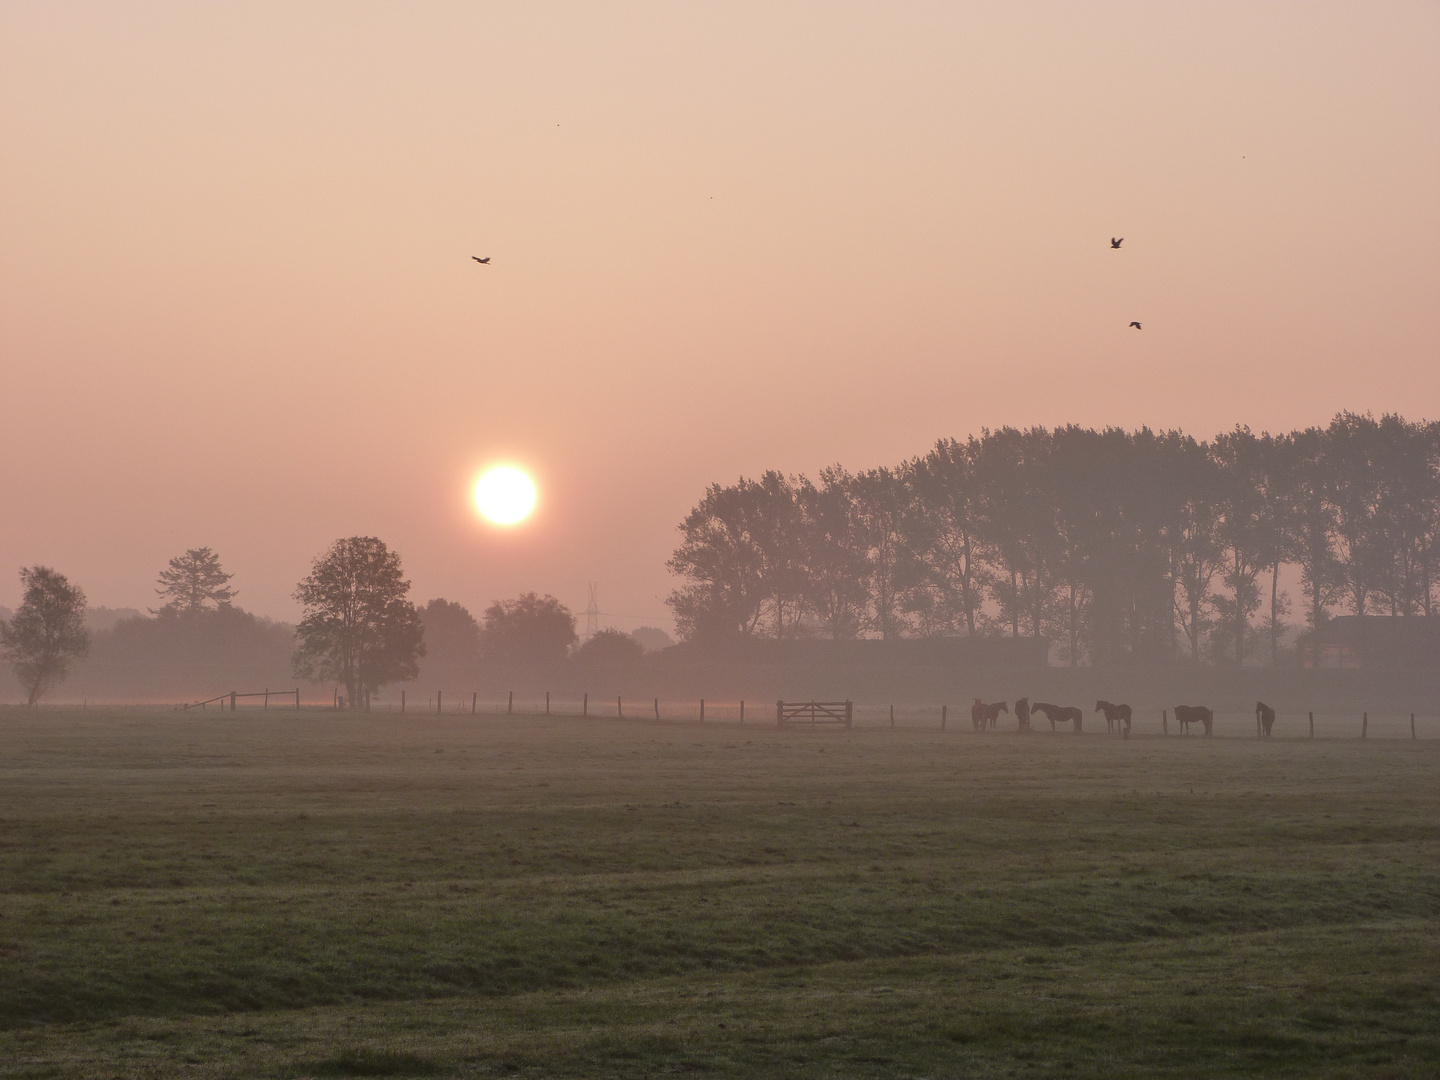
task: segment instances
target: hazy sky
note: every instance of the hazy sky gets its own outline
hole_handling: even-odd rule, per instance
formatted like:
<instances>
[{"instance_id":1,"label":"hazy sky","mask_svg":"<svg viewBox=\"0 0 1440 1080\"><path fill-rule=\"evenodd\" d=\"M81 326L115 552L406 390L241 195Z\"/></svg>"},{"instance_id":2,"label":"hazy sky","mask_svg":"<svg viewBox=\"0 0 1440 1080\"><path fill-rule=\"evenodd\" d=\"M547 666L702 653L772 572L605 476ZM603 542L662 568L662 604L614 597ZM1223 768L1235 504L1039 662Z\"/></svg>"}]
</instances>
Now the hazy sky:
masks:
<instances>
[{"instance_id":1,"label":"hazy sky","mask_svg":"<svg viewBox=\"0 0 1440 1080\"><path fill-rule=\"evenodd\" d=\"M1341 408L1440 419L1440 4L1434 3L672 3L0 3L0 605L17 602L19 566L45 562L72 576L97 604L145 606L166 559L190 546L218 550L249 610L293 619L291 592L315 555L338 536L373 533L400 550L419 601L442 595L478 609L528 588L552 592L580 611L595 579L608 624L664 624L674 526L710 483L757 473L890 464L984 425L1148 424L1208 435L1239 422L1275 430L1323 422ZM467 497L476 470L497 458L525 465L541 487L539 511L509 532L479 522Z\"/></svg>"}]
</instances>

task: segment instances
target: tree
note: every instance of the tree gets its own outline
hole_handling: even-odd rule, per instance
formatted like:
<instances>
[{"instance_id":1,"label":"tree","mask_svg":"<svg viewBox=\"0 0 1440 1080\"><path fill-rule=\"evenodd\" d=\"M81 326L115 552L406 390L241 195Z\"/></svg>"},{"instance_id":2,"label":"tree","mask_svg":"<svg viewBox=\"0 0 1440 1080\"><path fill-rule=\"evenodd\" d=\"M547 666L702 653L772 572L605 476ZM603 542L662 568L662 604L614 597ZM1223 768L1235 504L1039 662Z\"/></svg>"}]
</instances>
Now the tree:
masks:
<instances>
[{"instance_id":1,"label":"tree","mask_svg":"<svg viewBox=\"0 0 1440 1080\"><path fill-rule=\"evenodd\" d=\"M1266 444L1246 427L1239 427L1217 438L1211 448L1220 486L1220 516L1216 534L1225 551L1220 575L1230 594L1214 600L1223 617L1221 638L1233 637L1235 665L1243 666L1251 616L1262 602L1257 576L1278 557L1278 516L1269 509L1271 500L1266 489Z\"/></svg>"},{"instance_id":2,"label":"tree","mask_svg":"<svg viewBox=\"0 0 1440 1080\"><path fill-rule=\"evenodd\" d=\"M977 450L974 438L967 443L942 439L926 457L918 461L912 471L912 484L917 507L908 522L913 550L922 567L925 580L939 593L939 602L949 614L949 624L962 626L967 635L974 636L990 572L983 566L983 551L977 534L980 518L979 494L976 487L973 460Z\"/></svg>"},{"instance_id":3,"label":"tree","mask_svg":"<svg viewBox=\"0 0 1440 1080\"><path fill-rule=\"evenodd\" d=\"M667 602L675 613L676 626L682 637L720 639L753 635L765 611L767 595L775 590L766 580L767 555L762 547L753 482L742 479L731 488L712 483L701 500L680 525L683 541L666 565L674 573L688 580L686 585L672 592Z\"/></svg>"},{"instance_id":4,"label":"tree","mask_svg":"<svg viewBox=\"0 0 1440 1080\"><path fill-rule=\"evenodd\" d=\"M1220 487L1217 469L1206 448L1191 438L1181 437L1171 447L1171 473L1176 489L1185 494L1165 529L1166 547L1170 557L1176 621L1185 638L1192 666L1199 666L1202 637L1209 624L1213 602L1211 587L1215 578L1223 569L1225 549L1219 537Z\"/></svg>"},{"instance_id":5,"label":"tree","mask_svg":"<svg viewBox=\"0 0 1440 1080\"><path fill-rule=\"evenodd\" d=\"M611 664L636 661L642 658L645 652L644 647L632 637L621 630L612 627L598 631L576 651L575 658L579 662L597 664Z\"/></svg>"},{"instance_id":6,"label":"tree","mask_svg":"<svg viewBox=\"0 0 1440 1080\"><path fill-rule=\"evenodd\" d=\"M806 479L801 480L796 495L801 511L801 556L805 608L825 635L834 640L855 639L863 627L868 598L866 552L860 538L850 486L852 477L837 466L821 470L819 486Z\"/></svg>"},{"instance_id":7,"label":"tree","mask_svg":"<svg viewBox=\"0 0 1440 1080\"><path fill-rule=\"evenodd\" d=\"M223 572L217 555L208 546L197 549L188 549L184 554L170 559L167 569L161 571L157 579L160 588L156 589L157 595L167 599L160 610L190 615L228 605L237 592L227 587L234 575Z\"/></svg>"},{"instance_id":8,"label":"tree","mask_svg":"<svg viewBox=\"0 0 1440 1080\"><path fill-rule=\"evenodd\" d=\"M479 624L473 616L463 605L440 598L429 600L420 611L426 649L427 670L433 665L440 667L473 669L479 660L481 632Z\"/></svg>"},{"instance_id":9,"label":"tree","mask_svg":"<svg viewBox=\"0 0 1440 1080\"><path fill-rule=\"evenodd\" d=\"M418 674L418 659L425 655L423 624L414 605L406 598L411 584L403 578L399 556L374 537L353 537L337 540L315 563L294 594L305 608L296 632L298 643L292 662L297 676L313 679L334 679L345 684L351 709L369 709L372 694L384 685L413 678Z\"/></svg>"},{"instance_id":10,"label":"tree","mask_svg":"<svg viewBox=\"0 0 1440 1080\"><path fill-rule=\"evenodd\" d=\"M9 620L0 624L0 648L28 695L27 705L34 706L42 695L65 679L74 660L84 657L88 651L89 636L84 624L86 598L83 590L70 584L65 576L47 567L33 566L19 571L24 594L20 606Z\"/></svg>"},{"instance_id":11,"label":"tree","mask_svg":"<svg viewBox=\"0 0 1440 1080\"><path fill-rule=\"evenodd\" d=\"M572 645L578 640L574 615L553 596L528 592L512 600L495 602L484 612L481 633L482 658L492 662L528 664L556 663L564 659Z\"/></svg>"}]
</instances>

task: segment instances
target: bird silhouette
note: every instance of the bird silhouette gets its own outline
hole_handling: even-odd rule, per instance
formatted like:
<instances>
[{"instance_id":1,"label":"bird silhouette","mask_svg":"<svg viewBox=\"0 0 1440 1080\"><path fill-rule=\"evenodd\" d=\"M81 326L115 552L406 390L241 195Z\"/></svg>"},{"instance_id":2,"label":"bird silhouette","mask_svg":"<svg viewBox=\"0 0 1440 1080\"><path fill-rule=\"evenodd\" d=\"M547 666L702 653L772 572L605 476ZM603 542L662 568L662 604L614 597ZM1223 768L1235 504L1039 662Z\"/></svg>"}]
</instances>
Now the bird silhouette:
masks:
<instances>
[{"instance_id":1,"label":"bird silhouette","mask_svg":"<svg viewBox=\"0 0 1440 1080\"><path fill-rule=\"evenodd\" d=\"M1137 329L1142 329L1140 322L1136 321L1130 321L1129 326Z\"/></svg>"},{"instance_id":2,"label":"bird silhouette","mask_svg":"<svg viewBox=\"0 0 1440 1080\"><path fill-rule=\"evenodd\" d=\"M1119 249L1123 242L1124 238L1115 238L1111 237L1111 249Z\"/></svg>"},{"instance_id":3,"label":"bird silhouette","mask_svg":"<svg viewBox=\"0 0 1440 1080\"><path fill-rule=\"evenodd\" d=\"M482 258L477 256L471 256L477 263L484 264L488 265L491 261L491 257L486 257Z\"/></svg>"}]
</instances>

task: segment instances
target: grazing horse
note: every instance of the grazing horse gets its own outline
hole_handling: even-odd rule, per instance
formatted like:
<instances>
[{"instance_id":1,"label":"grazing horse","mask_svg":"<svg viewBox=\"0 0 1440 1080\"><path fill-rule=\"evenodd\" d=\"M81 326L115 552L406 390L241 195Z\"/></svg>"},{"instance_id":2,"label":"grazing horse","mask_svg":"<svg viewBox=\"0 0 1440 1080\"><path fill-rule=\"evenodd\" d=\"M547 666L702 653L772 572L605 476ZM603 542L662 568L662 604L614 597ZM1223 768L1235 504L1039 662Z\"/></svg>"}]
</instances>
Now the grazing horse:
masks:
<instances>
[{"instance_id":1,"label":"grazing horse","mask_svg":"<svg viewBox=\"0 0 1440 1080\"><path fill-rule=\"evenodd\" d=\"M1049 703L1037 702L1031 706L1032 712L1043 713L1049 721L1054 732L1056 722L1073 722L1075 734L1081 733L1083 722L1083 711L1077 707L1069 706L1061 706Z\"/></svg>"},{"instance_id":2,"label":"grazing horse","mask_svg":"<svg viewBox=\"0 0 1440 1080\"><path fill-rule=\"evenodd\" d=\"M1212 736L1213 712L1209 707L1178 705L1174 707L1174 712L1182 734L1188 734L1188 726L1193 723L1203 724L1206 737Z\"/></svg>"},{"instance_id":3,"label":"grazing horse","mask_svg":"<svg viewBox=\"0 0 1440 1080\"><path fill-rule=\"evenodd\" d=\"M1014 712L1017 722L1017 729L1021 732L1029 732L1031 725L1031 711L1028 698L1023 697L1015 701Z\"/></svg>"},{"instance_id":4,"label":"grazing horse","mask_svg":"<svg viewBox=\"0 0 1440 1080\"><path fill-rule=\"evenodd\" d=\"M1274 708L1257 700L1256 707L1257 737L1270 738L1272 732L1272 728L1276 718L1276 712Z\"/></svg>"},{"instance_id":5,"label":"grazing horse","mask_svg":"<svg viewBox=\"0 0 1440 1080\"><path fill-rule=\"evenodd\" d=\"M996 726L1000 712L1009 712L1008 704L1003 701L988 704L977 698L972 706L972 722L976 730L985 730L987 726L992 729Z\"/></svg>"},{"instance_id":6,"label":"grazing horse","mask_svg":"<svg viewBox=\"0 0 1440 1080\"><path fill-rule=\"evenodd\" d=\"M1130 732L1132 720L1132 710L1129 704L1115 704L1102 700L1096 703L1094 711L1104 713L1107 723L1107 732L1119 730L1123 736L1127 738Z\"/></svg>"}]
</instances>

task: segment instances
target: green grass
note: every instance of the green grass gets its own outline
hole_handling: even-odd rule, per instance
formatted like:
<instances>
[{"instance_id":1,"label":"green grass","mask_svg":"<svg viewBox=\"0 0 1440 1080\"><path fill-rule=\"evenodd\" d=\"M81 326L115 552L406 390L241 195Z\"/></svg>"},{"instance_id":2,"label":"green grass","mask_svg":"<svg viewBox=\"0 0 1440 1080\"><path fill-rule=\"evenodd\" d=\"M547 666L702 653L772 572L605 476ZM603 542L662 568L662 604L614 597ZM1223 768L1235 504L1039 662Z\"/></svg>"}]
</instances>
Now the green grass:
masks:
<instances>
[{"instance_id":1,"label":"green grass","mask_svg":"<svg viewBox=\"0 0 1440 1080\"><path fill-rule=\"evenodd\" d=\"M0 1076L631 1076L682 1073L722 1076L1434 1076L1440 1070L1440 742L1132 738L872 730L845 733L608 721L239 713L232 715L0 711Z\"/></svg>"}]
</instances>

